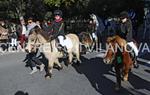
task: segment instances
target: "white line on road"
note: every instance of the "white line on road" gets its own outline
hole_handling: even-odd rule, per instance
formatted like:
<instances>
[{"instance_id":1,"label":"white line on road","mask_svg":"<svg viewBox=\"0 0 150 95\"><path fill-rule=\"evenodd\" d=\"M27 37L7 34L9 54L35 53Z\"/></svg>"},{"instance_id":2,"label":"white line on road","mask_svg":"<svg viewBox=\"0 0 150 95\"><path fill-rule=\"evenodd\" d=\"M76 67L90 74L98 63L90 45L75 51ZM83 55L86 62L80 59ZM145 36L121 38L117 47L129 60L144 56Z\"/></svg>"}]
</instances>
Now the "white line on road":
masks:
<instances>
[{"instance_id":1,"label":"white line on road","mask_svg":"<svg viewBox=\"0 0 150 95\"><path fill-rule=\"evenodd\" d=\"M136 60L143 62L150 64L150 60L142 59L143 58L139 58Z\"/></svg>"}]
</instances>

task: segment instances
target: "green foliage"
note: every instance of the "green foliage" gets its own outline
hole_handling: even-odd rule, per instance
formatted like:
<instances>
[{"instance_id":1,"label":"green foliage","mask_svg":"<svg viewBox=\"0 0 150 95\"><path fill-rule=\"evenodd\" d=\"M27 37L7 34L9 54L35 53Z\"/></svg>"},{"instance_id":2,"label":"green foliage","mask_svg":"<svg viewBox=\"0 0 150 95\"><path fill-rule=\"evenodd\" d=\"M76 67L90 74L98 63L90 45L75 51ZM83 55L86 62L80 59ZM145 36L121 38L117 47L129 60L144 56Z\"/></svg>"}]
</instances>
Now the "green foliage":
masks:
<instances>
[{"instance_id":1,"label":"green foliage","mask_svg":"<svg viewBox=\"0 0 150 95\"><path fill-rule=\"evenodd\" d=\"M44 18L47 20L51 18L52 16L52 12L47 12Z\"/></svg>"},{"instance_id":2,"label":"green foliage","mask_svg":"<svg viewBox=\"0 0 150 95\"><path fill-rule=\"evenodd\" d=\"M70 6L71 4L75 2L75 0L44 0L45 4L48 4L50 6L54 6L59 7L63 4L66 6Z\"/></svg>"}]
</instances>

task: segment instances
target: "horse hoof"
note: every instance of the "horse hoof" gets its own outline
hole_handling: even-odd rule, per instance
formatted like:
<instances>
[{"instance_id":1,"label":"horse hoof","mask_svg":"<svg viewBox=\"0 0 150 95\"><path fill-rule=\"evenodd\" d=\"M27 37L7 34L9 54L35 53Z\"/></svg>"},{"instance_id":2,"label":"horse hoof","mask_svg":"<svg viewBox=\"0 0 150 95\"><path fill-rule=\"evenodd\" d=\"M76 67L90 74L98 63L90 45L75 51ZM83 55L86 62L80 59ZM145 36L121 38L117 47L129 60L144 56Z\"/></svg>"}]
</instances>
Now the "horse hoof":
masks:
<instances>
[{"instance_id":1,"label":"horse hoof","mask_svg":"<svg viewBox=\"0 0 150 95\"><path fill-rule=\"evenodd\" d=\"M119 91L120 90L120 86L116 85L115 86L115 91Z\"/></svg>"},{"instance_id":2,"label":"horse hoof","mask_svg":"<svg viewBox=\"0 0 150 95\"><path fill-rule=\"evenodd\" d=\"M81 65L81 62L79 61L77 61L76 65L79 66Z\"/></svg>"},{"instance_id":3,"label":"horse hoof","mask_svg":"<svg viewBox=\"0 0 150 95\"><path fill-rule=\"evenodd\" d=\"M139 64L135 64L134 67L134 68L138 69L139 68Z\"/></svg>"},{"instance_id":4,"label":"horse hoof","mask_svg":"<svg viewBox=\"0 0 150 95\"><path fill-rule=\"evenodd\" d=\"M119 87L115 87L115 91L119 91L121 89Z\"/></svg>"},{"instance_id":5,"label":"horse hoof","mask_svg":"<svg viewBox=\"0 0 150 95\"><path fill-rule=\"evenodd\" d=\"M52 79L48 76L44 78L47 80Z\"/></svg>"},{"instance_id":6,"label":"horse hoof","mask_svg":"<svg viewBox=\"0 0 150 95\"><path fill-rule=\"evenodd\" d=\"M63 66L62 66L58 68L59 71L63 69Z\"/></svg>"},{"instance_id":7,"label":"horse hoof","mask_svg":"<svg viewBox=\"0 0 150 95\"><path fill-rule=\"evenodd\" d=\"M46 74L45 77L45 79L49 79L53 76L50 74Z\"/></svg>"},{"instance_id":8,"label":"horse hoof","mask_svg":"<svg viewBox=\"0 0 150 95\"><path fill-rule=\"evenodd\" d=\"M68 67L68 63L64 63L66 64L64 65Z\"/></svg>"},{"instance_id":9,"label":"horse hoof","mask_svg":"<svg viewBox=\"0 0 150 95\"><path fill-rule=\"evenodd\" d=\"M128 81L128 78L124 77L123 80L124 81Z\"/></svg>"}]
</instances>

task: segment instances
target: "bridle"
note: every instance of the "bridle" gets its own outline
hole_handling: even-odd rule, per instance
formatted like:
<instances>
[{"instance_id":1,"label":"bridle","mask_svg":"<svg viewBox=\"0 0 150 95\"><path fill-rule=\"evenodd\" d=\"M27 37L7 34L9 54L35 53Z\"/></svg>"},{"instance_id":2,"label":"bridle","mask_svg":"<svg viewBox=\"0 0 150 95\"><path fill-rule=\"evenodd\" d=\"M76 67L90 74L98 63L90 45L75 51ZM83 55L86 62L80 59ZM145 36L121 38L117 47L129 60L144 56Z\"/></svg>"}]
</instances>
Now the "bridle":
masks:
<instances>
[{"instance_id":1,"label":"bridle","mask_svg":"<svg viewBox=\"0 0 150 95\"><path fill-rule=\"evenodd\" d=\"M43 45L40 41L40 40L37 35L36 35L34 39L34 42L31 44L34 48L36 46L37 48L37 44L39 45ZM37 43L37 42L38 42L39 43Z\"/></svg>"},{"instance_id":2,"label":"bridle","mask_svg":"<svg viewBox=\"0 0 150 95\"><path fill-rule=\"evenodd\" d=\"M113 63L113 62L118 56L117 56L117 53L119 52L118 49L117 50L115 50L116 49L114 45L115 45L110 42L109 44L113 45L113 50L109 49L107 50L106 55L108 52L112 52L112 55L111 54L112 58L108 60L110 60L110 63ZM123 52L122 51L120 51L122 56L123 55ZM113 50L114 50L114 51Z\"/></svg>"}]
</instances>

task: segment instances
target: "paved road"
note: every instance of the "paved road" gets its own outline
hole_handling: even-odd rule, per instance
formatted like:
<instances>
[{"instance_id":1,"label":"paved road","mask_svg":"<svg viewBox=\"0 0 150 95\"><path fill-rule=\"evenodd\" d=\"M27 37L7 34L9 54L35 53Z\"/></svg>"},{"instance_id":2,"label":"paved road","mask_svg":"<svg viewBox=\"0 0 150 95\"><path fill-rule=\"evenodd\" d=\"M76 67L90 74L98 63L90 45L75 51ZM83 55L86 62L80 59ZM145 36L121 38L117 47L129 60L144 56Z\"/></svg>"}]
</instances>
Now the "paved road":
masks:
<instances>
[{"instance_id":1,"label":"paved road","mask_svg":"<svg viewBox=\"0 0 150 95\"><path fill-rule=\"evenodd\" d=\"M25 92L26 92L30 95L150 95L150 67L139 61L140 65L140 69L133 69L129 76L129 82L121 82L123 83L122 88L120 92L115 92L113 88L114 87L115 79L114 73L111 69L109 65L107 65L103 64L102 59L99 57L102 55L95 53L85 55L87 56L82 57L82 65L79 67L75 65L67 67L65 65L64 68L61 72L55 69L54 69L53 73L53 77L49 80L45 80L44 76L45 72L38 72L32 75L28 75L31 70L30 68L26 68L24 63L22 61L25 57L25 53L7 53L9 54L0 55L0 95L16 95L14 94L20 91ZM20 94L18 95L22 95L24 94Z\"/></svg>"}]
</instances>

